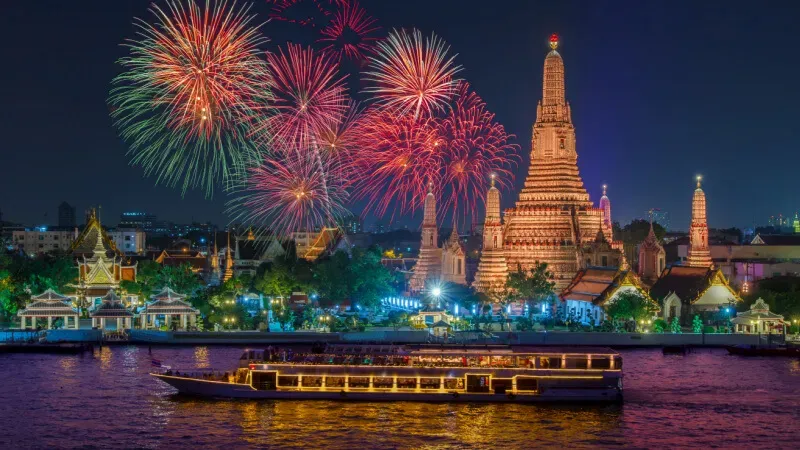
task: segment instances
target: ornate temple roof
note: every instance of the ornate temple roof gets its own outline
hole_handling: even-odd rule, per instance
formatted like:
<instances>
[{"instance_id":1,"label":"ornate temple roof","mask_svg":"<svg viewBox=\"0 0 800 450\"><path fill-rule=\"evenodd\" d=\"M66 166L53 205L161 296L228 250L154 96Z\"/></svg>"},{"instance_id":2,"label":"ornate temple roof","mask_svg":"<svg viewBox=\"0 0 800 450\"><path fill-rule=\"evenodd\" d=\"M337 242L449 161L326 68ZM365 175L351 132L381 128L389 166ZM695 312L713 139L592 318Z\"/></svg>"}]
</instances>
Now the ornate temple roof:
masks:
<instances>
[{"instance_id":1,"label":"ornate temple roof","mask_svg":"<svg viewBox=\"0 0 800 450\"><path fill-rule=\"evenodd\" d=\"M93 311L90 312L90 317L107 318L134 317L134 313L127 309L122 303L121 299L116 294L112 288L102 299L102 303L96 307Z\"/></svg>"},{"instance_id":2,"label":"ornate temple roof","mask_svg":"<svg viewBox=\"0 0 800 450\"><path fill-rule=\"evenodd\" d=\"M165 287L162 291L152 297L153 301L146 304L144 313L149 314L199 314L199 311L184 300L187 296L177 293L168 287Z\"/></svg>"},{"instance_id":3,"label":"ornate temple roof","mask_svg":"<svg viewBox=\"0 0 800 450\"><path fill-rule=\"evenodd\" d=\"M760 320L761 321L774 321L783 322L784 318L783 316L769 311L769 306L762 298L758 298L755 303L751 305L750 310L739 313L732 320L733 323L744 325L750 325L752 321Z\"/></svg>"},{"instance_id":4,"label":"ornate temple roof","mask_svg":"<svg viewBox=\"0 0 800 450\"><path fill-rule=\"evenodd\" d=\"M73 308L71 299L58 293L51 289L48 289L40 295L31 297L31 300L25 308L18 311L17 314L20 317L44 317L49 316L53 317L58 316L70 316L79 314L78 309Z\"/></svg>"},{"instance_id":5,"label":"ornate temple roof","mask_svg":"<svg viewBox=\"0 0 800 450\"><path fill-rule=\"evenodd\" d=\"M122 255L113 242L102 227L94 209L92 209L85 227L78 237L73 243L71 248L74 255L96 255L102 254L107 255L112 252L115 255Z\"/></svg>"},{"instance_id":6,"label":"ornate temple roof","mask_svg":"<svg viewBox=\"0 0 800 450\"><path fill-rule=\"evenodd\" d=\"M657 302L653 300L632 272L613 268L605 268L597 267L580 270L566 289L560 295L561 301L572 300L589 302L601 306L614 296L619 288L625 286L631 286L636 288L641 296L658 308Z\"/></svg>"},{"instance_id":7,"label":"ornate temple roof","mask_svg":"<svg viewBox=\"0 0 800 450\"><path fill-rule=\"evenodd\" d=\"M661 301L671 293L675 293L681 300L685 301L694 302L701 297L704 292L713 284L722 284L727 286L727 282L719 269L715 269L707 267L673 266L664 270L659 278L655 283L650 290L650 295L655 299ZM730 290L735 300L741 301L741 298L732 290Z\"/></svg>"},{"instance_id":8,"label":"ornate temple roof","mask_svg":"<svg viewBox=\"0 0 800 450\"><path fill-rule=\"evenodd\" d=\"M641 245L641 248L657 252L664 252L663 246L661 245L654 232L652 221L651 220L649 232L647 236Z\"/></svg>"},{"instance_id":9,"label":"ornate temple roof","mask_svg":"<svg viewBox=\"0 0 800 450\"><path fill-rule=\"evenodd\" d=\"M334 248L343 235L340 229L331 227L331 228L326 227L322 229L313 244L309 248L304 256L304 258L310 261L313 261Z\"/></svg>"}]
</instances>

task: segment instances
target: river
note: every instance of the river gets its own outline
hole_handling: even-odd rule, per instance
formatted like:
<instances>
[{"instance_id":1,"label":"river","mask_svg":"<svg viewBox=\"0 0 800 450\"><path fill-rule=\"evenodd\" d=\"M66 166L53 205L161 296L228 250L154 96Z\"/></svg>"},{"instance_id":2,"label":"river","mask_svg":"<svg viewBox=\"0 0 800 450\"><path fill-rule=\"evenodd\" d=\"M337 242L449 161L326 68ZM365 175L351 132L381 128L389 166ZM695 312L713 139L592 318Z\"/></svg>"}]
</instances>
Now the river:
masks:
<instances>
[{"instance_id":1,"label":"river","mask_svg":"<svg viewBox=\"0 0 800 450\"><path fill-rule=\"evenodd\" d=\"M225 370L235 367L241 349L230 347L153 347L151 357L146 346L111 346L81 356L0 354L0 448L303 448L527 448L545 446L577 448L615 447L640 448L716 447L731 448L796 448L800 413L800 361L793 359L744 358L729 356L722 350L700 349L686 356L665 356L658 350L623 350L625 366L625 404L618 406L595 406L476 404L368 403L292 401L214 401L178 397L170 387L148 376L152 356L180 369L211 367Z\"/></svg>"}]
</instances>

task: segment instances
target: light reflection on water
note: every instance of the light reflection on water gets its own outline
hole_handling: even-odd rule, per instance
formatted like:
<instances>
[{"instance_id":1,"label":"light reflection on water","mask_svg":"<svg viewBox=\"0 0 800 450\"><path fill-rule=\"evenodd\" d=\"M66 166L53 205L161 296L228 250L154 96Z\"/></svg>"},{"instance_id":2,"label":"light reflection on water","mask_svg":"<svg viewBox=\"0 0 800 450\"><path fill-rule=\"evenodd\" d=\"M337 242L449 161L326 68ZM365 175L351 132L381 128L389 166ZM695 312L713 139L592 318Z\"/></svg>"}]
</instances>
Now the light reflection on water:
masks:
<instances>
[{"instance_id":1,"label":"light reflection on water","mask_svg":"<svg viewBox=\"0 0 800 450\"><path fill-rule=\"evenodd\" d=\"M104 347L84 356L36 355L0 355L0 417L5 429L0 435L0 448L31 448L92 446L102 447L183 448L223 447L302 448L526 448L544 446L580 448L622 445L642 448L703 446L736 447L794 447L792 432L800 403L800 364L797 360L729 357L722 351L700 351L684 357L665 357L658 351L625 351L625 403L621 406L588 406L450 403L432 404L406 402L382 403L323 401L213 401L175 396L172 388L148 376L151 358L157 358L178 369L205 367L230 368L236 365L240 349L221 347L153 348L151 356L146 347Z\"/></svg>"}]
</instances>

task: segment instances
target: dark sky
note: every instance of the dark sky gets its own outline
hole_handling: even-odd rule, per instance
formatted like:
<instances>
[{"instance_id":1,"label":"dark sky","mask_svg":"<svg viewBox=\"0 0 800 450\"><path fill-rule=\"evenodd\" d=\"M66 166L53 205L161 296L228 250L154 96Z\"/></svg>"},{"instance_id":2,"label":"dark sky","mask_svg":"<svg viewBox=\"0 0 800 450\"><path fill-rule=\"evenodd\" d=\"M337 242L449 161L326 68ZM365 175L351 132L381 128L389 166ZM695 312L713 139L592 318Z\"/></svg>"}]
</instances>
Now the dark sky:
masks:
<instances>
[{"instance_id":1,"label":"dark sky","mask_svg":"<svg viewBox=\"0 0 800 450\"><path fill-rule=\"evenodd\" d=\"M608 183L614 219L626 222L653 207L668 211L675 229L687 229L695 173L704 174L710 227L743 226L765 222L769 214L792 213L800 207L795 178L799 162L796 105L800 104L800 66L798 62L800 1L569 1L363 0L363 4L384 29L416 26L426 33L434 31L451 45L466 78L521 146L524 157L515 184L519 188L524 181L536 104L541 95L542 66L551 32L561 35L560 51L566 64L566 86L577 134L580 170L593 202L599 200L601 183ZM82 211L92 204L101 204L106 222L114 225L121 211L143 210L172 221L207 220L225 224L223 193L208 201L199 190L181 196L181 191L153 185L140 168L127 166L126 147L113 129L106 102L111 79L120 71L114 61L126 53L120 44L134 33L133 17L150 18L147 1L131 0L5 1L0 12L0 57L2 63L0 125L0 206L6 219L31 224L56 222L56 206L64 199ZM268 24L262 30L276 44L294 38L285 27ZM503 192L503 206L512 206L517 192ZM266 21L267 3L258 0L255 8ZM404 220L416 227L420 218Z\"/></svg>"}]
</instances>

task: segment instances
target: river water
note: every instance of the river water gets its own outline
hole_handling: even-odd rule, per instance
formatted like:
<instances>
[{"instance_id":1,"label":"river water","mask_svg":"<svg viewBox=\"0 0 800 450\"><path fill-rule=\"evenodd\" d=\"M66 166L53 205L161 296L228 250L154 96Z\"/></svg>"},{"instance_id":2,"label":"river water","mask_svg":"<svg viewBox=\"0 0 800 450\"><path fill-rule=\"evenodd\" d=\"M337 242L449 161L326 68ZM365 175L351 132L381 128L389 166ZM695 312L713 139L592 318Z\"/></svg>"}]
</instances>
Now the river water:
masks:
<instances>
[{"instance_id":1,"label":"river water","mask_svg":"<svg viewBox=\"0 0 800 450\"><path fill-rule=\"evenodd\" d=\"M229 347L153 347L151 357L146 346L103 347L83 356L43 355L0 355L0 448L347 448L527 448L549 446L576 448L618 447L639 448L721 447L726 448L796 448L800 423L800 361L793 359L746 358L729 356L723 351L703 349L686 356L663 356L659 350L631 350L622 352L625 364L625 404L618 406L512 405L274 401L215 401L178 397L170 387L148 376L152 356L180 369L201 368L232 369L242 350Z\"/></svg>"}]
</instances>

